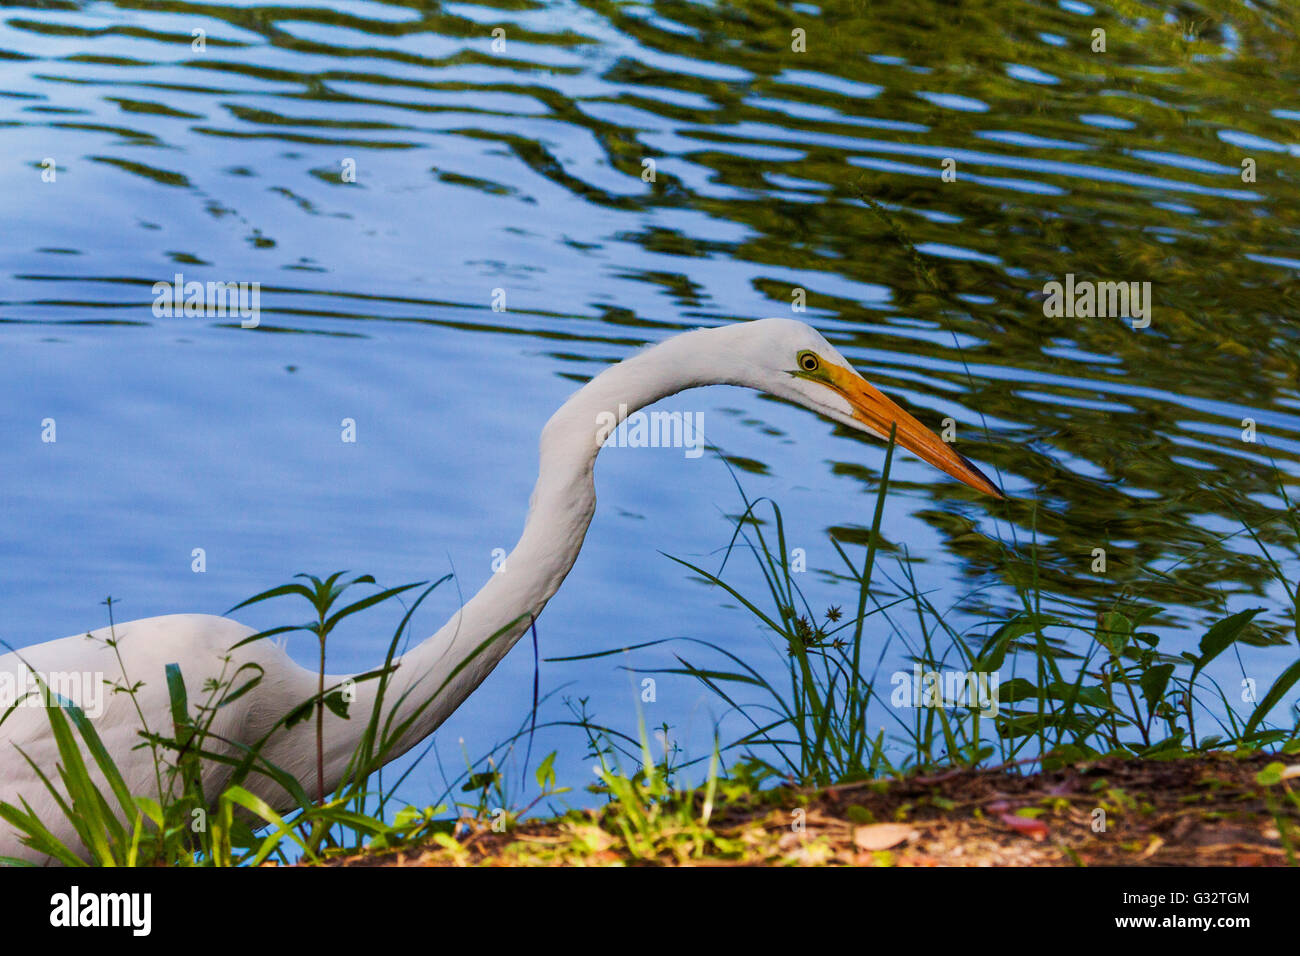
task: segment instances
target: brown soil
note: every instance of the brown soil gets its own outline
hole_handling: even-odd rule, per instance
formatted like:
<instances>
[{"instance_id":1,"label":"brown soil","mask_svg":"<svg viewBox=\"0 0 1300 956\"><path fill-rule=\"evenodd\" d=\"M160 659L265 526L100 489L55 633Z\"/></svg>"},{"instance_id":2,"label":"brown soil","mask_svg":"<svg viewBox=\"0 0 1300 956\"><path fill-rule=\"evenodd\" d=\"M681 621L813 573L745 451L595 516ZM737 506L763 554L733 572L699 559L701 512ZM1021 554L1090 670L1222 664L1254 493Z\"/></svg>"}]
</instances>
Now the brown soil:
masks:
<instances>
[{"instance_id":1,"label":"brown soil","mask_svg":"<svg viewBox=\"0 0 1300 956\"><path fill-rule=\"evenodd\" d=\"M1242 759L1225 756L1165 761L1099 761L1036 774L999 769L845 785L817 791L775 790L715 810L707 830L719 839L686 847L670 838L651 853L631 854L625 841L595 813L526 824L505 835L478 828L450 847L433 844L393 853L356 856L333 860L327 865L384 866L621 864L716 865L1088 866L1283 866L1289 858L1278 828L1280 815L1294 846L1300 833L1300 814L1280 786L1261 787L1254 775L1277 756Z\"/></svg>"}]
</instances>

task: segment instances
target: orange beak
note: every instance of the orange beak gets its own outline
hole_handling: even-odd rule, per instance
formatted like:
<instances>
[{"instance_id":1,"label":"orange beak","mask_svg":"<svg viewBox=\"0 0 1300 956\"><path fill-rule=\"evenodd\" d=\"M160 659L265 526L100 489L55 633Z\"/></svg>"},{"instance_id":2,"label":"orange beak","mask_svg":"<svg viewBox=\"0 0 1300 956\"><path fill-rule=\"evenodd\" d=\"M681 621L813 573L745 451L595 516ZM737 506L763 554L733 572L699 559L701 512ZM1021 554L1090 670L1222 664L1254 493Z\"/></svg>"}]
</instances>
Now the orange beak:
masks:
<instances>
[{"instance_id":1,"label":"orange beak","mask_svg":"<svg viewBox=\"0 0 1300 956\"><path fill-rule=\"evenodd\" d=\"M972 488L1000 499L1005 497L1000 489L971 462L852 370L827 362L822 366L830 385L844 397L853 408L853 417L887 440L894 429L896 443L922 459Z\"/></svg>"}]
</instances>

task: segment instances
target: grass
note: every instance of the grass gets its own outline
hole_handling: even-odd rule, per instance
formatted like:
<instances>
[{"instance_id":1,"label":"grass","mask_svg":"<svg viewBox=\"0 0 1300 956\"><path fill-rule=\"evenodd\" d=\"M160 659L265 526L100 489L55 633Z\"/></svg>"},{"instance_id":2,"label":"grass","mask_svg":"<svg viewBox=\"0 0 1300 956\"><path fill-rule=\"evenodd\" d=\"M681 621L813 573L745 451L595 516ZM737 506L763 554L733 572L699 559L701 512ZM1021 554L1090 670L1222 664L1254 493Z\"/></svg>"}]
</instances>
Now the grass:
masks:
<instances>
[{"instance_id":1,"label":"grass","mask_svg":"<svg viewBox=\"0 0 1300 956\"><path fill-rule=\"evenodd\" d=\"M292 582L249 598L240 607L278 597L299 596L311 603L316 619L307 625L285 625L252 635L237 646L299 630L310 631L320 642L318 694L291 709L259 740L250 745L216 735L212 725L219 711L255 690L263 675L254 664L235 665L228 654L220 676L206 684L193 702L180 667L170 663L164 672L170 705L170 727L153 728L138 701L142 683L124 674L112 691L124 693L135 703L141 742L151 752L157 786L154 795L133 795L91 722L75 703L51 693L34 672L61 760L55 769L43 768L22 753L77 837L74 845L60 840L24 798L19 805L0 803L0 817L20 832L26 845L68 866L207 865L257 865L274 858L286 863L292 853L314 861L325 853L370 846L389 847L452 829L454 822L437 818L446 807L404 808L385 820L392 790L405 780L405 773L388 789L371 787L392 748L432 699L398 722L395 716L405 697L386 708L386 694L398 645L419 605L445 579L380 590L340 607L340 600L351 587L375 584L368 575L341 583L344 571L324 579L302 574L308 584ZM356 682L377 680L380 687L344 776L332 794L325 794L321 755L324 709L354 720L344 688L324 685L325 650L330 634L341 620L423 586L391 637L383 667L352 678ZM300 781L260 755L272 733L316 715L317 776L314 800ZM267 777L291 796L292 809L280 813L247 787L251 776ZM468 665L498 634L484 640L460 666ZM109 647L117 648L109 598ZM219 793L210 792L213 776L221 781ZM25 865L21 860L0 858L0 864ZM19 705L18 701L0 719L0 727ZM92 766L107 782L107 791L97 781Z\"/></svg>"},{"instance_id":2,"label":"grass","mask_svg":"<svg viewBox=\"0 0 1300 956\"><path fill-rule=\"evenodd\" d=\"M717 777L711 804L700 790L666 791L635 781L611 791L609 800L598 807L527 822L505 833L481 825L451 837L390 852L342 856L326 861L339 866L680 866L684 865L1049 866L1295 866L1294 846L1300 831L1300 809L1283 763L1266 755L1219 755L1164 761L1105 758L1035 774L1016 774L1005 769L953 770L931 776L912 774L821 788L761 787L742 777Z\"/></svg>"},{"instance_id":3,"label":"grass","mask_svg":"<svg viewBox=\"0 0 1300 956\"><path fill-rule=\"evenodd\" d=\"M606 852L627 863L749 859L756 838L713 823L718 813L797 795L990 767L1048 772L1118 759L1143 762L1299 751L1297 724L1271 725L1279 705L1300 679L1300 660L1282 668L1260 700L1237 702L1209 676L1212 663L1242 642L1259 641L1253 629L1263 607L1225 613L1201 635L1195 649L1168 650L1151 624L1163 611L1126 596L1094 620L1052 609L1032 572L1007 615L961 631L917 584L904 554L894 575L883 572L881 526L895 446L890 441L867 542L858 556L831 537L855 593L852 614L835 607L817 616L797 582L781 512L774 502L747 499L718 571L673 559L740 607L766 637L773 659L765 666L717 643L684 639L635 645L677 644L676 666L646 671L695 679L726 708L707 759L687 760L666 742L663 761L653 760L643 720L633 736L596 724L581 700L563 725L579 728L600 772L591 789L606 802L598 812L557 811L552 858ZM318 693L282 717L278 727L316 718L316 780L299 781L260 757L260 747L214 738L215 714L257 687L261 675L228 659L222 677L192 695L178 666L166 668L171 725L152 728L137 704L141 741L155 759L156 790L151 795L130 794L89 719L68 700L47 700L50 727L60 754L57 768L33 767L81 844L63 845L27 803L0 805L0 817L22 832L28 845L68 865L251 865L434 845L456 862L472 858L464 841L481 832L506 841L543 799L551 809L568 788L558 785L552 752L535 771L536 798L519 808L501 766L516 741L535 728L538 701L516 735L467 767L437 803L425 807L397 806L393 794L416 764L385 788L377 771L414 716L396 724L384 702L399 643L419 605L442 581L379 589L372 577L335 574L323 579L305 575L238 605L296 596L310 603L313 620L259 632L249 642L304 629L319 641ZM346 688L325 686L325 657L329 636L342 619L412 594L381 667L357 678L380 685L370 714L352 714ZM966 675L966 701L897 702L898 681L882 686L878 672L887 648L880 633L901 636L921 673L947 671ZM367 723L343 781L327 794L321 757L324 710ZM1257 782L1290 861L1295 862L1297 798L1285 762L1260 768ZM723 576L734 552L752 555L762 588L755 595ZM252 775L270 777L293 798L284 814L253 794ZM1277 557L1247 528L1286 590L1289 619L1300 620L1300 602ZM117 688L135 699L140 686L124 676ZM1283 519L1300 536L1295 510L1288 502ZM738 721L742 729L724 744L721 729ZM882 713L893 721L893 734L874 724ZM988 696L995 690L999 709L986 715ZM345 602L352 588L375 589ZM703 764L699 787L687 780ZM620 647L581 658L624 652Z\"/></svg>"},{"instance_id":4,"label":"grass","mask_svg":"<svg viewBox=\"0 0 1300 956\"><path fill-rule=\"evenodd\" d=\"M1271 726L1266 721L1300 677L1300 660L1282 668L1258 702L1237 702L1208 675L1210 665L1241 642L1259 641L1251 626L1264 607L1225 614L1202 633L1194 651L1166 649L1151 623L1165 610L1133 599L1120 601L1094 619L1043 610L1048 598L1032 587L1015 593L1015 610L964 632L957 629L916 582L903 559L886 595L877 593L882 542L880 528L892 459L892 443L884 465L871 529L862 555L855 560L833 536L830 542L844 563L844 577L855 585L856 612L846 617L838 607L817 616L797 582L779 506L746 499L718 573L679 560L703 582L724 592L757 622L777 662L769 668L718 643L681 639L637 645L667 644L706 649L708 663L686 648L675 654L677 666L646 672L693 676L746 728L722 749L770 777L813 787L938 768L1024 762L1042 765L1104 757L1165 758L1224 750L1256 751L1294 740L1299 725ZM966 677L967 701L949 706L920 706L895 701L896 681L881 687L874 670L885 657L883 634L906 634L896 619L903 611L914 620L908 654L923 673L955 672ZM747 593L722 575L736 547L752 554L762 585L758 594ZM995 691L1000 711L990 718L973 690ZM1297 597L1274 555L1267 556L1294 607ZM894 721L893 735L871 726L882 712ZM599 657L623 652L618 648L561 660ZM1295 511L1289 508L1284 518L1294 525ZM1013 676L999 679L1008 666Z\"/></svg>"}]
</instances>

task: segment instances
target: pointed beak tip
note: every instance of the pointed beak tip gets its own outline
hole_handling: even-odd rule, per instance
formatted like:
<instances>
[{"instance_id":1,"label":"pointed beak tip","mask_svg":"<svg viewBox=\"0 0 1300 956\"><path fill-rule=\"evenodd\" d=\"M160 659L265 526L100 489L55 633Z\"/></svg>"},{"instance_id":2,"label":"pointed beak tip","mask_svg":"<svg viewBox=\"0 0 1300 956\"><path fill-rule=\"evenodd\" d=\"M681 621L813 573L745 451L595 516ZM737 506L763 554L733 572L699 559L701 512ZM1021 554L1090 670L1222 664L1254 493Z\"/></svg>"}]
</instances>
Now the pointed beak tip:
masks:
<instances>
[{"instance_id":1,"label":"pointed beak tip","mask_svg":"<svg viewBox=\"0 0 1300 956\"><path fill-rule=\"evenodd\" d=\"M986 475L982 470L966 457L958 453L958 457L964 465L977 480L965 482L998 500L1007 500L1007 496L1004 490L995 482Z\"/></svg>"}]
</instances>

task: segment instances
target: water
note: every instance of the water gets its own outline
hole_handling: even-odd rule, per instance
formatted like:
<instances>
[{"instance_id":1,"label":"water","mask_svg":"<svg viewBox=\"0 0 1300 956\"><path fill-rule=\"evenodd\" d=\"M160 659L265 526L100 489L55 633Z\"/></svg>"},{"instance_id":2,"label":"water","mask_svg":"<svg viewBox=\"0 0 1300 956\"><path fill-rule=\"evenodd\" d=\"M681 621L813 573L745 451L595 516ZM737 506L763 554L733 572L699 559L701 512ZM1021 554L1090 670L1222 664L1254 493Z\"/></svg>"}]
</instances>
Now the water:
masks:
<instances>
[{"instance_id":1,"label":"water","mask_svg":"<svg viewBox=\"0 0 1300 956\"><path fill-rule=\"evenodd\" d=\"M580 382L641 346L693 326L792 313L815 324L876 384L934 426L953 418L962 452L1001 476L1012 502L985 502L909 456L899 456L885 534L943 605L1010 607L1006 583L1021 579L1035 538L1043 584L1086 613L1127 592L1170 609L1164 620L1187 648L1224 608L1271 606L1261 638L1281 636L1287 620L1262 558L1241 523L1280 543L1278 480L1294 485L1299 444L1296 301L1300 128L1295 15L1232 3L1194 22L1149 4L1140 19L1077 2L966 6L934 3L311 3L6 3L0 16L0 209L0 518L6 639L17 647L101 625L108 594L125 617L225 609L296 572L349 568L394 584L456 572L464 594L488 577L493 549L511 547L523 519L541 424ZM715 561L739 499L722 462L672 449L609 449L598 466L599 508L582 557L540 624L541 657L563 656L680 635L763 654L753 622L659 553ZM847 600L825 530L861 542L883 458L881 447L777 401L715 387L673 398L664 408L703 412L707 437L734 462L749 494L776 498L811 566L806 589L816 606ZM531 702L533 658L524 641L438 735L450 771L517 727ZM545 718L564 718L560 697L587 698L595 717L630 730L635 683L617 659L540 665ZM244 330L236 318L155 317L153 285L181 272L187 280L261 282L260 326ZM1075 278L1152 283L1151 322L1044 316L1043 285ZM663 679L647 715L699 750L719 709L691 680ZM380 660L388 622L346 632L331 649L332 669L364 669ZM1246 648L1219 676L1268 683L1293 656L1283 649ZM583 774L580 734L556 727L534 746L563 751L562 774ZM416 621L429 634L458 603L445 586ZM413 800L442 789L433 764L410 785ZM905 644L881 628L889 665L904 666ZM662 648L628 658L635 667L672 663ZM291 618L263 609L239 615L255 625ZM1095 547L1107 548L1107 574L1090 572ZM54 419L58 442L41 442L43 420Z\"/></svg>"}]
</instances>

